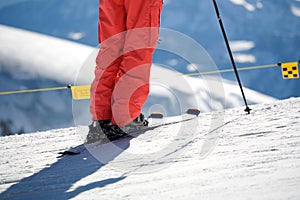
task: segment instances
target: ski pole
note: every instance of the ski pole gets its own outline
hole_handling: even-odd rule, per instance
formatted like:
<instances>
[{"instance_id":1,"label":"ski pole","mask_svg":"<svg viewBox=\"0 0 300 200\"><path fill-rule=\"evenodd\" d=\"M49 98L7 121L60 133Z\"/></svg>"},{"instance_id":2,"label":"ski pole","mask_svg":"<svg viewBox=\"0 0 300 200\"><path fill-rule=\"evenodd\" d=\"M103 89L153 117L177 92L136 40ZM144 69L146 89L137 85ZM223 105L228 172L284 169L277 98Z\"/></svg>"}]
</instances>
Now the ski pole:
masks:
<instances>
[{"instance_id":1,"label":"ski pole","mask_svg":"<svg viewBox=\"0 0 300 200\"><path fill-rule=\"evenodd\" d=\"M237 69L232 53L228 40L225 30L220 14L217 4L215 0L212 0L214 5L215 11L220 25L221 29L225 42L229 55L232 65L234 69L235 74L240 88L244 101L246 107L245 112L247 112L249 115L251 110L248 105L247 102L242 85Z\"/></svg>"}]
</instances>

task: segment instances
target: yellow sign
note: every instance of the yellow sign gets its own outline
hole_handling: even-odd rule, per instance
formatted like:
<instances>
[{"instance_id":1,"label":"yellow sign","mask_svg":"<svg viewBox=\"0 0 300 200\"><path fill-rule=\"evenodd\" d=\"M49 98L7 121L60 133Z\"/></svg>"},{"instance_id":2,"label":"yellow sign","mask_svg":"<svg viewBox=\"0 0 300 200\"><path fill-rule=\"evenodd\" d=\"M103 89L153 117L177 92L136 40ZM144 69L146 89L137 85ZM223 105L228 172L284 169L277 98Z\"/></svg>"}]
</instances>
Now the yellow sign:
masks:
<instances>
[{"instance_id":1,"label":"yellow sign","mask_svg":"<svg viewBox=\"0 0 300 200\"><path fill-rule=\"evenodd\" d=\"M287 63L283 63L281 64L282 70L282 75L284 79L288 79L299 78L298 63L299 62L291 62Z\"/></svg>"},{"instance_id":2,"label":"yellow sign","mask_svg":"<svg viewBox=\"0 0 300 200\"><path fill-rule=\"evenodd\" d=\"M72 96L74 100L89 99L90 97L90 87L92 86L88 85L84 85L82 86L71 86Z\"/></svg>"}]
</instances>

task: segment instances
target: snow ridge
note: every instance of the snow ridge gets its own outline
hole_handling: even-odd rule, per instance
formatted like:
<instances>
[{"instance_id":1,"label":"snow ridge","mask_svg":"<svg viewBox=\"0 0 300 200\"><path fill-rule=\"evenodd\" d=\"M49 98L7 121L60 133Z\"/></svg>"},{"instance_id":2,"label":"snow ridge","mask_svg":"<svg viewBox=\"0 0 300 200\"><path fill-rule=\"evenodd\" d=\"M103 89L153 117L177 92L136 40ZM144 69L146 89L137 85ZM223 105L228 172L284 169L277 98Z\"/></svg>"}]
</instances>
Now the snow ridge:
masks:
<instances>
[{"instance_id":1,"label":"snow ridge","mask_svg":"<svg viewBox=\"0 0 300 200\"><path fill-rule=\"evenodd\" d=\"M300 114L300 98L296 98L267 104L263 104L252 106L253 112L249 115L245 115L242 108L238 108L226 110L222 130L211 147L210 153L205 156L201 155L203 145L213 132L208 132L213 113L202 114L196 119L199 123L195 133L188 130L182 134L177 134L177 140L183 140L191 135L193 139L173 152L175 156L164 159L166 155L161 154L155 159L147 160L147 153L143 152L143 159L129 159L127 155L137 153L141 143L158 151L162 152L159 145L155 145L158 138L167 143L175 135L176 125L167 126L147 132L139 137L131 140L124 140L114 144L120 149L118 153L112 152L111 146L96 146L92 148L107 152L107 164L103 164L94 157L93 151L85 151L75 156L68 156L58 159L57 152L82 143L82 139L76 132L76 128L61 129L38 133L0 138L0 152L2 156L0 166L0 199L99 199L150 199L279 199L299 199L300 169L300 138L298 133ZM166 135L165 139L153 135Z\"/></svg>"}]
</instances>

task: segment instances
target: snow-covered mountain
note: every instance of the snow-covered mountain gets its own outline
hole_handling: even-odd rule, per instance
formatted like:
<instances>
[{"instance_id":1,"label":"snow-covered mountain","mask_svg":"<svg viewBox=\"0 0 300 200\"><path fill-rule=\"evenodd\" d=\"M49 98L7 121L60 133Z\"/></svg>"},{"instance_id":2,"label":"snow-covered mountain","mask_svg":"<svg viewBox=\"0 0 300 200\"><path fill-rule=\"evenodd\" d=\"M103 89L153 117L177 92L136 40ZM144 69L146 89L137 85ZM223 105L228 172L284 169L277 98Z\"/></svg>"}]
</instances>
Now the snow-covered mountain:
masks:
<instances>
[{"instance_id":1,"label":"snow-covered mountain","mask_svg":"<svg viewBox=\"0 0 300 200\"><path fill-rule=\"evenodd\" d=\"M1 70L6 73L1 75L6 79L1 79L2 83L2 90L8 90L40 88L66 85L75 82L80 85L83 84L90 84L94 76L93 72L98 49L84 45L32 32L5 26L0 26L1 33L0 38L0 56ZM152 112L157 111L163 112L167 116L178 115L185 111L187 108L196 107L200 109L204 112L243 105L243 101L236 83L225 80L217 76L190 77L184 76L180 73L162 66L154 64L151 74L151 93L145 106L143 111L147 115ZM89 100L75 101L72 102L69 90L63 91L50 91L38 93L20 94L1 96L1 114L0 118L3 122L2 131L10 132L17 132L20 130L26 132L32 132L38 130L46 130L50 128L68 127L74 124L86 124L90 123L89 105ZM248 101L251 104L273 101L275 99L270 97L248 89L245 89ZM214 69L214 64L200 47L198 55L203 54L199 65L206 65L204 68ZM167 31L170 42L173 42L171 35L176 33ZM187 52L182 52L187 55L186 59L191 54ZM14 85L9 84L11 80L15 80ZM52 80L43 85L44 80ZM162 31L162 36L166 35L166 31ZM192 56L193 64L197 61ZM188 42L193 42L193 40L184 39ZM174 52L178 48L174 45Z\"/></svg>"},{"instance_id":2,"label":"snow-covered mountain","mask_svg":"<svg viewBox=\"0 0 300 200\"><path fill-rule=\"evenodd\" d=\"M269 64L281 62L296 61L300 59L300 51L299 47L300 39L299 29L300 23L299 16L300 4L299 0L277 1L247 0L219 0L218 2L225 28L233 48L238 67ZM75 41L92 46L97 46L97 28L98 0L52 0L47 2L39 0L2 0L0 4L0 23L3 24ZM220 69L231 67L217 20L211 1L190 0L186 1L164 0L164 4L162 16L162 27L182 32L193 38L206 49ZM240 73L242 79L245 86L276 98L282 99L300 95L299 80L282 80L279 67L270 69L254 70ZM155 61L173 68L178 71L185 73L189 71L185 62L177 58L177 62L174 62L174 58L159 51L155 56ZM222 74L227 79L235 80L233 73ZM273 82L277 82L274 88Z\"/></svg>"},{"instance_id":3,"label":"snow-covered mountain","mask_svg":"<svg viewBox=\"0 0 300 200\"><path fill-rule=\"evenodd\" d=\"M245 115L241 108L226 110L218 127L213 128L215 116L220 116L219 112L214 112L202 114L193 120L157 128L131 139L127 139L101 146L96 144L86 145L87 149L83 151L78 155L57 158L59 152L83 143L83 139L76 128L71 128L0 138L0 199L20 200L61 199L129 199L133 200L146 199L234 199L266 199L300 199L300 139L299 135L300 99L296 98L287 100L253 106L253 112L249 115Z\"/></svg>"}]
</instances>

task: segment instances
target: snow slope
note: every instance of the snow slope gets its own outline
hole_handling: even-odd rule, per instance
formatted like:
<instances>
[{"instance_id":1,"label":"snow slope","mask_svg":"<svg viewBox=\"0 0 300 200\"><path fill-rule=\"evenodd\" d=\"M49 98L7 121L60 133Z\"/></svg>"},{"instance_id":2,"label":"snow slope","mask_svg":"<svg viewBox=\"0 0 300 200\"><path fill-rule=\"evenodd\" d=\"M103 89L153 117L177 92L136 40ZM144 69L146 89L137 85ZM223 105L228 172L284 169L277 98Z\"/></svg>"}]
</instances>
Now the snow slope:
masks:
<instances>
[{"instance_id":1,"label":"snow slope","mask_svg":"<svg viewBox=\"0 0 300 200\"><path fill-rule=\"evenodd\" d=\"M1 156L0 173L0 199L147 199L294 199L300 199L300 139L299 135L300 103L299 97L267 104L253 105L253 112L249 115L245 115L242 108L229 109L225 111L221 121L217 122L214 118L222 116L221 112L206 113L193 120L158 128L147 132L137 138L123 140L110 145L99 146L95 145L89 146L89 151L84 151L79 155L56 158L58 152L82 143L82 139L76 128L61 129L38 133L0 138L0 152ZM218 127L213 126L220 123Z\"/></svg>"}]
</instances>

